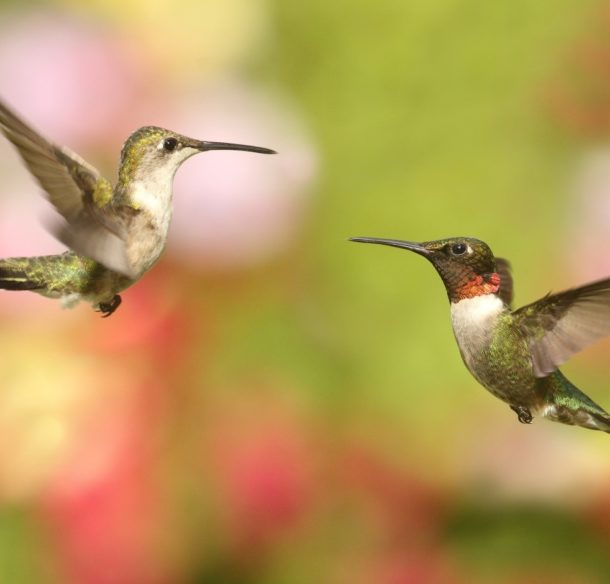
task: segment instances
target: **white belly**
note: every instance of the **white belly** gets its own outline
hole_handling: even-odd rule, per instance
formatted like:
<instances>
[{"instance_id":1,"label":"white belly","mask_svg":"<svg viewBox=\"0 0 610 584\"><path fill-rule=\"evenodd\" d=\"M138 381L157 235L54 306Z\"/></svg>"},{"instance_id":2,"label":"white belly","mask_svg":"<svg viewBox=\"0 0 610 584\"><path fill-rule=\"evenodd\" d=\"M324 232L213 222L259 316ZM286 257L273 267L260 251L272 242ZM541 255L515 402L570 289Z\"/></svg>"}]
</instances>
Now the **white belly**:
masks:
<instances>
[{"instance_id":1,"label":"white belly","mask_svg":"<svg viewBox=\"0 0 610 584\"><path fill-rule=\"evenodd\" d=\"M451 316L454 333L464 360L467 365L472 371L472 362L489 344L497 318L506 309L503 301L497 296L493 294L489 294L461 300L451 304Z\"/></svg>"},{"instance_id":2,"label":"white belly","mask_svg":"<svg viewBox=\"0 0 610 584\"><path fill-rule=\"evenodd\" d=\"M165 189L153 182L147 184L136 182L131 193L131 199L140 210L140 214L132 222L129 239L127 246L127 254L129 262L136 274L140 276L154 264L162 253L165 246L173 209L171 202L171 186Z\"/></svg>"},{"instance_id":3,"label":"white belly","mask_svg":"<svg viewBox=\"0 0 610 584\"><path fill-rule=\"evenodd\" d=\"M156 226L161 232L167 233L173 212L171 184L167 185L160 185L153 182L146 184L137 181L132 187L131 198L138 208L147 213L150 217L154 219Z\"/></svg>"}]
</instances>

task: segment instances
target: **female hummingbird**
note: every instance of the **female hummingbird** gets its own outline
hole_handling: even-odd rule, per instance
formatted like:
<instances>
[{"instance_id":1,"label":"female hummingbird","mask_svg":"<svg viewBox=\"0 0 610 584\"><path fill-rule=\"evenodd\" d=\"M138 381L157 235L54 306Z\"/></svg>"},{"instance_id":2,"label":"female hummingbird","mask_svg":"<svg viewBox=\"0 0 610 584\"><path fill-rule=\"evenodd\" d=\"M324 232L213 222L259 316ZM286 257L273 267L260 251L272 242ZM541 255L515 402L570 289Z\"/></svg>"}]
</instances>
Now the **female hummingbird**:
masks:
<instances>
[{"instance_id":1,"label":"female hummingbird","mask_svg":"<svg viewBox=\"0 0 610 584\"><path fill-rule=\"evenodd\" d=\"M511 308L513 287L508 261L494 256L487 244L474 238L458 237L420 243L388 239L357 237L351 241L388 245L409 250L423 256L433 264L443 281L450 301L452 326L464 363L475 378L494 395L507 403L517 413L520 423L531 423L533 416L542 416L558 422L610 432L610 415L570 382L557 368L573 354L610 333L610 278L554 294L548 294L537 301L515 310Z\"/></svg>"},{"instance_id":2,"label":"female hummingbird","mask_svg":"<svg viewBox=\"0 0 610 584\"><path fill-rule=\"evenodd\" d=\"M57 238L69 247L70 251L60 255L0 259L0 288L8 290L28 290L53 298L60 298L65 306L70 306L82 299L88 301L106 318L120 306L121 298L118 293L133 284L158 260L165 247L172 211L172 191L173 177L182 163L195 154L212 150L239 150L272 155L274 150L254 146L196 140L159 127L142 127L129 136L122 148L117 182L114 187L93 167L67 148L48 142L0 101L0 130L17 149L23 160L63 219L63 223L56 231Z\"/></svg>"}]
</instances>

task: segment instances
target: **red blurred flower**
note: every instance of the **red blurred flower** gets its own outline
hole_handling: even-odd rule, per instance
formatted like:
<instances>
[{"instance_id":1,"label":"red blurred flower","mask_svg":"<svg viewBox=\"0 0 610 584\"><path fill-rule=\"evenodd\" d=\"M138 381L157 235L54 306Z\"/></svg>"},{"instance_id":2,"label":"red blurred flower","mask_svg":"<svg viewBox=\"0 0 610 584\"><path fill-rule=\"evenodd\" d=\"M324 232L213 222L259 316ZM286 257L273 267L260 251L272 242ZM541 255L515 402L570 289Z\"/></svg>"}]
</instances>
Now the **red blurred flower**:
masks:
<instances>
[{"instance_id":1,"label":"red blurred flower","mask_svg":"<svg viewBox=\"0 0 610 584\"><path fill-rule=\"evenodd\" d=\"M117 311L110 318L102 319L99 314L90 311L89 318L82 323L86 328L88 338L86 342L88 348L104 359L114 359L120 355L120 363L131 366L140 364L145 374L152 379L170 378L191 354L191 349L195 349L205 356L204 350L212 325L212 320L204 306L193 297L193 283L183 282L180 271L161 262L133 286L121 293L123 302Z\"/></svg>"},{"instance_id":2,"label":"red blurred flower","mask_svg":"<svg viewBox=\"0 0 610 584\"><path fill-rule=\"evenodd\" d=\"M352 584L455 584L466 581L458 575L458 571L451 561L439 550L423 549L415 553L411 551L406 552L398 550L381 552L378 556L367 557L355 559L352 565L339 577L340 582Z\"/></svg>"},{"instance_id":3,"label":"red blurred flower","mask_svg":"<svg viewBox=\"0 0 610 584\"><path fill-rule=\"evenodd\" d=\"M243 396L241 403L234 403L227 409L217 409L207 435L205 448L209 458L208 476L212 475L217 486L231 541L242 561L258 559L283 535L298 527L315 502L315 475L317 463L313 441L302 419L282 402L278 395L273 402L254 390L249 400Z\"/></svg>"},{"instance_id":4,"label":"red blurred flower","mask_svg":"<svg viewBox=\"0 0 610 584\"><path fill-rule=\"evenodd\" d=\"M159 391L158 387L148 386L136 390L125 386L123 399L112 403L98 412L82 435L82 441L75 445L73 456L58 472L54 482L43 497L41 509L58 556L61 570L65 573L65 582L81 584L154 584L175 581L168 563L161 553L166 536L166 514L156 470L157 461L155 427L160 413L148 396Z\"/></svg>"},{"instance_id":5,"label":"red blurred flower","mask_svg":"<svg viewBox=\"0 0 610 584\"><path fill-rule=\"evenodd\" d=\"M549 83L545 93L545 100L552 118L559 127L580 137L596 139L607 138L610 132L610 45L608 41L610 30L610 13L607 7L601 7L594 16L594 21L587 28L587 36L575 43L562 63L561 72Z\"/></svg>"},{"instance_id":6,"label":"red blurred flower","mask_svg":"<svg viewBox=\"0 0 610 584\"><path fill-rule=\"evenodd\" d=\"M342 474L342 485L351 496L356 498L359 509L366 512L368 518L378 525L386 541L417 542L433 539L442 516L442 501L439 494L431 487L404 470L392 465L385 458L362 445L356 445L348 449L344 456L341 468Z\"/></svg>"}]
</instances>

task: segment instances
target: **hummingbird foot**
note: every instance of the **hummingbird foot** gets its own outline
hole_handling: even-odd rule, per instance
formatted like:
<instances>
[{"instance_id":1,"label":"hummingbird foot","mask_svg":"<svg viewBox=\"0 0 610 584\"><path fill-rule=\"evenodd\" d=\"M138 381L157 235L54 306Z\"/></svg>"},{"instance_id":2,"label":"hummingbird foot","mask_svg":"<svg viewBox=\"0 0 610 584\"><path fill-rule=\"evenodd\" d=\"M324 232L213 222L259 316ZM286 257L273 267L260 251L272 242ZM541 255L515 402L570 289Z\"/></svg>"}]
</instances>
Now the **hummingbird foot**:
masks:
<instances>
[{"instance_id":1,"label":"hummingbird foot","mask_svg":"<svg viewBox=\"0 0 610 584\"><path fill-rule=\"evenodd\" d=\"M514 406L510 405L512 410L517 413L518 419L520 423L526 424L530 424L533 419L531 412L527 408L520 406Z\"/></svg>"},{"instance_id":2,"label":"hummingbird foot","mask_svg":"<svg viewBox=\"0 0 610 584\"><path fill-rule=\"evenodd\" d=\"M106 318L113 314L120 305L122 301L120 295L115 295L110 302L104 303L99 303L96 310L102 313L102 318Z\"/></svg>"}]
</instances>

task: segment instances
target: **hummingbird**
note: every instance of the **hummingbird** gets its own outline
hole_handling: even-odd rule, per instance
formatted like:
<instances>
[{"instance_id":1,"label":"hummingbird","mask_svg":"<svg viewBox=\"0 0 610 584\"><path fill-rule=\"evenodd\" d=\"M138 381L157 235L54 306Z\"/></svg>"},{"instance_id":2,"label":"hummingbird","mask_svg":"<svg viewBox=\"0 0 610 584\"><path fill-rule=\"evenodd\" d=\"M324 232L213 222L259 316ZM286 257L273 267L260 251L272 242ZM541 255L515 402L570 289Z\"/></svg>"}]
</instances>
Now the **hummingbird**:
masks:
<instances>
[{"instance_id":1,"label":"hummingbird","mask_svg":"<svg viewBox=\"0 0 610 584\"><path fill-rule=\"evenodd\" d=\"M60 221L53 230L56 237L69 248L64 254L0 259L0 288L8 290L29 290L51 298L59 298L67 308L82 300L88 301L104 317L110 316L121 303L120 292L133 284L154 265L164 250L173 209L172 188L174 175L183 162L198 153L216 150L235 150L274 155L275 150L249 145L197 140L160 127L145 126L132 133L122 147L117 181L114 186L91 165L66 147L57 145L47 140L22 120L0 100L0 131L15 146L24 162L61 216Z\"/></svg>"},{"instance_id":2,"label":"hummingbird","mask_svg":"<svg viewBox=\"0 0 610 584\"><path fill-rule=\"evenodd\" d=\"M558 368L573 354L610 333L610 278L556 293L550 293L536 301L517 309L512 309L513 285L509 261L494 256L489 246L483 241L468 237L456 237L419 243L392 239L356 237L352 241L385 245L413 251L430 261L443 281L450 303L452 328L464 363L475 379L495 396L507 403L516 414L520 422L530 424L536 415L555 421L610 433L610 415L568 380Z\"/></svg>"}]
</instances>

